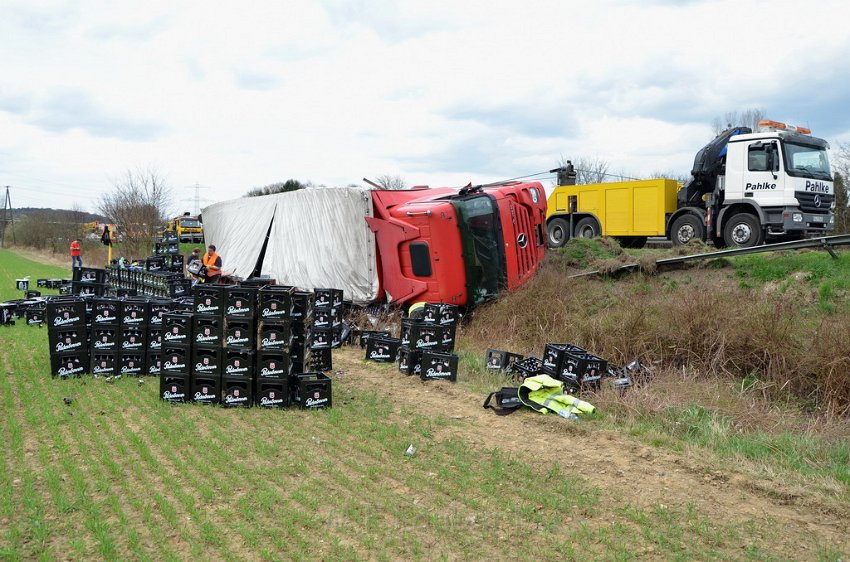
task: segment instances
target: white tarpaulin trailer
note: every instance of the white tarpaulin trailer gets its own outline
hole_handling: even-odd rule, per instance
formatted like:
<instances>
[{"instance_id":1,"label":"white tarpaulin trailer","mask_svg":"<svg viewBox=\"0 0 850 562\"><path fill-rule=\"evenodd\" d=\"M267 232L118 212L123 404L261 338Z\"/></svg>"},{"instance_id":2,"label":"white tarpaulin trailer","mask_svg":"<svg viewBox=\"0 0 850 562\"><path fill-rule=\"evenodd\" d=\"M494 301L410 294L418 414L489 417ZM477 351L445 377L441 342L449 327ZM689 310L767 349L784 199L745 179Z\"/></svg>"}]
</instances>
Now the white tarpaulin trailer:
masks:
<instances>
[{"instance_id":1,"label":"white tarpaulin trailer","mask_svg":"<svg viewBox=\"0 0 850 562\"><path fill-rule=\"evenodd\" d=\"M354 188L310 188L274 195L242 198L213 204L202 210L205 243L215 245L222 258L224 272L245 279L258 269L260 274L276 279L278 284L290 285L309 290L316 288L337 288L343 290L345 298L361 305L376 300L379 286L375 239L364 218L372 216L372 201L370 191Z\"/></svg>"}]
</instances>

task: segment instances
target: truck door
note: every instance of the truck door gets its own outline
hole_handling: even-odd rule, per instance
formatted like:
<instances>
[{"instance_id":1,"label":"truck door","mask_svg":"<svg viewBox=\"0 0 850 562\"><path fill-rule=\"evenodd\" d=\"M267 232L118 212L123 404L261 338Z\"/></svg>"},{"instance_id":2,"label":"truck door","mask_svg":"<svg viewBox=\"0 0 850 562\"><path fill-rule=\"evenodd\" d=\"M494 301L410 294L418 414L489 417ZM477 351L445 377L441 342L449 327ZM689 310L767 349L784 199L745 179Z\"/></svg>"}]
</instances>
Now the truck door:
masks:
<instances>
[{"instance_id":1,"label":"truck door","mask_svg":"<svg viewBox=\"0 0 850 562\"><path fill-rule=\"evenodd\" d=\"M742 186L744 199L750 199L762 207L778 207L783 205L783 196L785 185L785 177L779 143L775 140L767 140L763 141L756 141L747 144L743 162L744 166ZM729 190L727 185L727 199L729 196Z\"/></svg>"}]
</instances>

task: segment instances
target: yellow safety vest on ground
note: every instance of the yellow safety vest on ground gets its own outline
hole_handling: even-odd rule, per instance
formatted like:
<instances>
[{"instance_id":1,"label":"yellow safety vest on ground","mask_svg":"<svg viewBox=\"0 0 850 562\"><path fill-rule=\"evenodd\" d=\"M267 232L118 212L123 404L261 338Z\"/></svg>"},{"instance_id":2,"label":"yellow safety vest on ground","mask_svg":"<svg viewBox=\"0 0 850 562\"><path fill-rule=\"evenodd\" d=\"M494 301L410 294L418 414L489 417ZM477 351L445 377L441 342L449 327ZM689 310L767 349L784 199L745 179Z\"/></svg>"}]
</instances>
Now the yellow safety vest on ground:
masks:
<instances>
[{"instance_id":1,"label":"yellow safety vest on ground","mask_svg":"<svg viewBox=\"0 0 850 562\"><path fill-rule=\"evenodd\" d=\"M525 405L544 414L551 411L562 417L570 419L578 419L578 415L594 413L595 408L592 404L565 393L563 389L564 383L547 375L540 375L526 378L520 387L518 393L519 400Z\"/></svg>"}]
</instances>

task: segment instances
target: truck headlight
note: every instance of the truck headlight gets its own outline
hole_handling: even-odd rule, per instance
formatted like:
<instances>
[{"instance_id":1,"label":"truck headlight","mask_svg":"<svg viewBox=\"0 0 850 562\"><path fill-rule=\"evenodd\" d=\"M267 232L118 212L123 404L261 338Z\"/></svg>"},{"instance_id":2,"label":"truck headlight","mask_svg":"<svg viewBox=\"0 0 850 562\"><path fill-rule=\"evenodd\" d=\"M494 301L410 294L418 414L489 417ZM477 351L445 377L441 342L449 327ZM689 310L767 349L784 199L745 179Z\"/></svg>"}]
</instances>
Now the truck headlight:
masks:
<instances>
[{"instance_id":1,"label":"truck headlight","mask_svg":"<svg viewBox=\"0 0 850 562\"><path fill-rule=\"evenodd\" d=\"M834 216L830 216L829 220L829 224L834 224L835 220L835 218Z\"/></svg>"},{"instance_id":2,"label":"truck headlight","mask_svg":"<svg viewBox=\"0 0 850 562\"><path fill-rule=\"evenodd\" d=\"M793 222L803 222L803 215L800 213L794 213L793 212L792 217Z\"/></svg>"}]
</instances>

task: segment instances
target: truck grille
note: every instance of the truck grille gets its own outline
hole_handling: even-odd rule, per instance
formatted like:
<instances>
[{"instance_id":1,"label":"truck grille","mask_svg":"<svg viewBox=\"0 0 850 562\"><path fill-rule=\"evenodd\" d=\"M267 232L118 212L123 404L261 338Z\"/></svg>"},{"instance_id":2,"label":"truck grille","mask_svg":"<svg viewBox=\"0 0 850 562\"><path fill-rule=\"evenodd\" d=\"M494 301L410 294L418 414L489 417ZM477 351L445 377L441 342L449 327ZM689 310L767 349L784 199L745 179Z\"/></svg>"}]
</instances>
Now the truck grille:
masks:
<instances>
[{"instance_id":1,"label":"truck grille","mask_svg":"<svg viewBox=\"0 0 850 562\"><path fill-rule=\"evenodd\" d=\"M534 269L536 262L536 241L535 234L529 214L526 208L520 205L513 205L516 218L514 237L514 245L516 253L518 273L520 278L524 278ZM524 235L526 239L525 247L521 248L517 239L520 235Z\"/></svg>"},{"instance_id":2,"label":"truck grille","mask_svg":"<svg viewBox=\"0 0 850 562\"><path fill-rule=\"evenodd\" d=\"M799 191L795 191L795 198L798 200L801 210L819 212L828 212L834 199L834 195L830 194L822 194ZM816 197L820 203L818 207L817 204Z\"/></svg>"}]
</instances>

